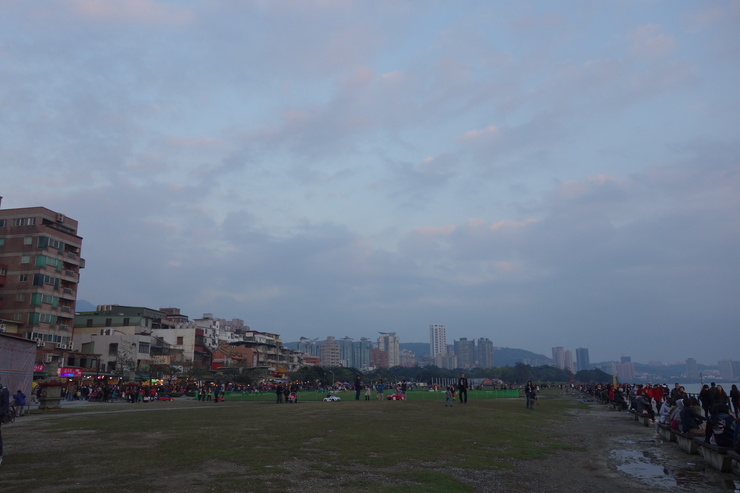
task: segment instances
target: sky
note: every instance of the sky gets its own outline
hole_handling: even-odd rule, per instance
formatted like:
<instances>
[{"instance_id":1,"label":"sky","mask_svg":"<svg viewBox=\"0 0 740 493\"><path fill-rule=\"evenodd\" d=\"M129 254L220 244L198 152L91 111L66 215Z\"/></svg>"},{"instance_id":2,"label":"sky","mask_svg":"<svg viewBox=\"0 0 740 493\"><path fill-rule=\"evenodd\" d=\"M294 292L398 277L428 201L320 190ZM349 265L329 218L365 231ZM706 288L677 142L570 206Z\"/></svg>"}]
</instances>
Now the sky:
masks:
<instances>
[{"instance_id":1,"label":"sky","mask_svg":"<svg viewBox=\"0 0 740 493\"><path fill-rule=\"evenodd\" d=\"M429 342L429 324L445 323L448 339L489 337L496 346L522 348L550 356L552 346L589 348L591 361L619 360L678 362L692 357L704 364L739 358L740 281L740 29L740 1L562 1L558 2L353 0L252 1L50 0L35 2L0 0L0 192L3 208L43 206L78 220L85 261L77 298L97 304L179 308L190 317L240 318L254 330L279 334L284 342L329 336L376 339L378 332L395 331L402 342Z\"/></svg>"}]
</instances>

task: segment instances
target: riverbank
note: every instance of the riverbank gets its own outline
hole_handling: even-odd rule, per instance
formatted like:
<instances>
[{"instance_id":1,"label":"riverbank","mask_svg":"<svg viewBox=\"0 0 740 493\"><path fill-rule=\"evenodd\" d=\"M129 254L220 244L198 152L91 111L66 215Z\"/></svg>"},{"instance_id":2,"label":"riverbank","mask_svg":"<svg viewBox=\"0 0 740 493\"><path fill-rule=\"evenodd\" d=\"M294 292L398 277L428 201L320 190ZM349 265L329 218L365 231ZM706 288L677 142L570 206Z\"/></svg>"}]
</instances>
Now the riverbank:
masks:
<instances>
[{"instance_id":1,"label":"riverbank","mask_svg":"<svg viewBox=\"0 0 740 493\"><path fill-rule=\"evenodd\" d=\"M740 478L730 473L721 473L709 467L700 456L686 454L677 445L655 437L655 426L646 427L632 419L628 413L610 410L609 406L587 401L588 409L571 410L574 419L563 421L563 428L571 445L582 445L586 453L564 451L533 463L519 463L516 471L533 492L584 492L620 493L642 489L655 493L664 491L701 493L732 492L740 488Z\"/></svg>"}]
</instances>

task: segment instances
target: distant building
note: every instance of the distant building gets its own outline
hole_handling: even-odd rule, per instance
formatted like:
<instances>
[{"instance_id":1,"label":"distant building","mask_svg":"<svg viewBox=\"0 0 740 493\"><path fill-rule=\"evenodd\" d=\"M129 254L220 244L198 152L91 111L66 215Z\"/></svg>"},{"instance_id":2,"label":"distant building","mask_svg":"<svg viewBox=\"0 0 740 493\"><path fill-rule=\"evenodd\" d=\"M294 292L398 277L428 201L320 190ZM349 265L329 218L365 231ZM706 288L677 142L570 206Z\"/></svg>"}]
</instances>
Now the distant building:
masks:
<instances>
[{"instance_id":1,"label":"distant building","mask_svg":"<svg viewBox=\"0 0 740 493\"><path fill-rule=\"evenodd\" d=\"M333 337L329 336L319 347L319 358L320 356L322 366L340 366L340 347Z\"/></svg>"},{"instance_id":2,"label":"distant building","mask_svg":"<svg viewBox=\"0 0 740 493\"><path fill-rule=\"evenodd\" d=\"M6 333L37 342L40 353L50 354L58 359L62 357L61 350L72 350L74 317L80 271L86 265L81 256L82 237L77 235L78 221L44 207L29 208L0 209L0 300L0 321L7 320L4 324Z\"/></svg>"},{"instance_id":3,"label":"distant building","mask_svg":"<svg viewBox=\"0 0 740 493\"><path fill-rule=\"evenodd\" d=\"M691 381L696 380L700 380L699 372L697 362L694 358L688 358L686 361L686 374L687 380Z\"/></svg>"},{"instance_id":4,"label":"distant building","mask_svg":"<svg viewBox=\"0 0 740 493\"><path fill-rule=\"evenodd\" d=\"M416 357L414 352L410 350L406 349L402 349L400 357L400 366L407 367L412 367L416 365Z\"/></svg>"},{"instance_id":5,"label":"distant building","mask_svg":"<svg viewBox=\"0 0 740 493\"><path fill-rule=\"evenodd\" d=\"M353 340L348 337L344 337L338 341L339 347L339 356L340 366L347 367L356 367L354 360L354 347Z\"/></svg>"},{"instance_id":6,"label":"distant building","mask_svg":"<svg viewBox=\"0 0 740 493\"><path fill-rule=\"evenodd\" d=\"M563 368L571 372L574 370L573 356L573 352L570 350L565 350L564 353L564 364Z\"/></svg>"},{"instance_id":7,"label":"distant building","mask_svg":"<svg viewBox=\"0 0 740 493\"><path fill-rule=\"evenodd\" d=\"M492 342L487 338L479 338L477 342L477 352L478 368L494 368L494 347Z\"/></svg>"},{"instance_id":8,"label":"distant building","mask_svg":"<svg viewBox=\"0 0 740 493\"><path fill-rule=\"evenodd\" d=\"M733 360L722 360L718 362L720 377L725 380L732 381L735 377L733 370Z\"/></svg>"},{"instance_id":9,"label":"distant building","mask_svg":"<svg viewBox=\"0 0 740 493\"><path fill-rule=\"evenodd\" d=\"M459 367L457 360L457 356L452 351L447 354L443 355L438 355L434 357L434 365L440 368L447 369L455 369Z\"/></svg>"},{"instance_id":10,"label":"distant building","mask_svg":"<svg viewBox=\"0 0 740 493\"><path fill-rule=\"evenodd\" d=\"M371 359L370 366L373 368L389 368L388 357L388 352L384 350L377 348L373 348L371 351Z\"/></svg>"},{"instance_id":11,"label":"distant building","mask_svg":"<svg viewBox=\"0 0 740 493\"><path fill-rule=\"evenodd\" d=\"M99 305L95 311L77 313L74 319L75 334L74 343L83 353L100 355L99 363L95 366L102 372L133 379L139 373L148 372L150 366L153 362L153 355L162 356L161 352L153 351L152 346L161 349L164 345L153 336L153 331L161 328L166 315L164 312L148 308L117 305ZM210 353L205 365L210 366ZM181 355L183 351L180 347L176 354Z\"/></svg>"},{"instance_id":12,"label":"distant building","mask_svg":"<svg viewBox=\"0 0 740 493\"><path fill-rule=\"evenodd\" d=\"M475 365L475 358L476 354L475 347L475 342L466 338L461 338L458 340L454 341L454 352L457 357L457 363L459 368L473 368Z\"/></svg>"},{"instance_id":13,"label":"distant building","mask_svg":"<svg viewBox=\"0 0 740 493\"><path fill-rule=\"evenodd\" d=\"M621 383L630 383L634 382L635 378L635 372L633 363L630 361L620 363L612 363L612 374L616 374L618 378Z\"/></svg>"},{"instance_id":14,"label":"distant building","mask_svg":"<svg viewBox=\"0 0 740 493\"><path fill-rule=\"evenodd\" d=\"M552 356L553 362L555 367L563 369L565 368L565 352L563 347L552 347Z\"/></svg>"},{"instance_id":15,"label":"distant building","mask_svg":"<svg viewBox=\"0 0 740 493\"><path fill-rule=\"evenodd\" d=\"M358 341L353 341L353 366L358 369L365 370L369 368L371 363L371 352L373 348L373 342L364 337L363 337Z\"/></svg>"},{"instance_id":16,"label":"distant building","mask_svg":"<svg viewBox=\"0 0 740 493\"><path fill-rule=\"evenodd\" d=\"M576 351L577 367L577 371L581 371L588 370L590 367L589 356L589 352L588 348L577 348Z\"/></svg>"},{"instance_id":17,"label":"distant building","mask_svg":"<svg viewBox=\"0 0 740 493\"><path fill-rule=\"evenodd\" d=\"M430 354L433 358L438 355L443 355L447 354L446 331L446 324L432 324L429 326L430 336Z\"/></svg>"},{"instance_id":18,"label":"distant building","mask_svg":"<svg viewBox=\"0 0 740 493\"><path fill-rule=\"evenodd\" d=\"M387 352L388 367L400 366L400 347L399 338L397 337L395 332L380 332L381 335L378 339L378 348L382 351Z\"/></svg>"},{"instance_id":19,"label":"distant building","mask_svg":"<svg viewBox=\"0 0 740 493\"><path fill-rule=\"evenodd\" d=\"M314 356L319 356L319 346L316 339L309 339L305 337L301 337L297 345L297 351L304 354Z\"/></svg>"}]
</instances>

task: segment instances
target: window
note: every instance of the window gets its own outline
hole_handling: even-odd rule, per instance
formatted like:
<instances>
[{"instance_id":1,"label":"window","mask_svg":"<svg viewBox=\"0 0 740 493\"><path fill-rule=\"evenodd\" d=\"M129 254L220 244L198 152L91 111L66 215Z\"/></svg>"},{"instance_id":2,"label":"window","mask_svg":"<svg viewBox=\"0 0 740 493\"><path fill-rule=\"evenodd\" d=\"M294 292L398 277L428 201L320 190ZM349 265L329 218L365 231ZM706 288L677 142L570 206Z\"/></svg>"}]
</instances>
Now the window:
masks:
<instances>
[{"instance_id":1,"label":"window","mask_svg":"<svg viewBox=\"0 0 740 493\"><path fill-rule=\"evenodd\" d=\"M107 318L106 320L105 318L105 326L108 327L112 326L112 320L111 318Z\"/></svg>"},{"instance_id":2,"label":"window","mask_svg":"<svg viewBox=\"0 0 740 493\"><path fill-rule=\"evenodd\" d=\"M29 313L28 322L29 325L38 325L39 321L39 313Z\"/></svg>"},{"instance_id":3,"label":"window","mask_svg":"<svg viewBox=\"0 0 740 493\"><path fill-rule=\"evenodd\" d=\"M150 348L150 344L148 343L143 342L139 342L139 346L138 351L139 353L148 354L149 354Z\"/></svg>"},{"instance_id":4,"label":"window","mask_svg":"<svg viewBox=\"0 0 740 493\"><path fill-rule=\"evenodd\" d=\"M49 247L54 249L61 250L63 245L64 244L60 241L55 239L49 239L48 242Z\"/></svg>"},{"instance_id":5,"label":"window","mask_svg":"<svg viewBox=\"0 0 740 493\"><path fill-rule=\"evenodd\" d=\"M28 280L28 275L26 274L20 274L19 277L19 282L27 282Z\"/></svg>"},{"instance_id":6,"label":"window","mask_svg":"<svg viewBox=\"0 0 740 493\"><path fill-rule=\"evenodd\" d=\"M12 220L12 225L15 226L24 226L35 225L36 223L36 218L32 217L27 217L29 218L16 218Z\"/></svg>"},{"instance_id":7,"label":"window","mask_svg":"<svg viewBox=\"0 0 740 493\"><path fill-rule=\"evenodd\" d=\"M0 227L5 227L6 223L5 219L0 219Z\"/></svg>"},{"instance_id":8,"label":"window","mask_svg":"<svg viewBox=\"0 0 740 493\"><path fill-rule=\"evenodd\" d=\"M55 297L50 295L43 295L42 298L42 302L45 303L51 304L55 304Z\"/></svg>"},{"instance_id":9,"label":"window","mask_svg":"<svg viewBox=\"0 0 740 493\"><path fill-rule=\"evenodd\" d=\"M123 326L129 326L130 324L130 319L127 317L126 316L123 320Z\"/></svg>"},{"instance_id":10,"label":"window","mask_svg":"<svg viewBox=\"0 0 740 493\"><path fill-rule=\"evenodd\" d=\"M22 302L25 301L25 297L26 297L25 293L17 293L16 296L16 301Z\"/></svg>"},{"instance_id":11,"label":"window","mask_svg":"<svg viewBox=\"0 0 740 493\"><path fill-rule=\"evenodd\" d=\"M92 327L93 325L93 319L87 319L86 322L86 327Z\"/></svg>"},{"instance_id":12,"label":"window","mask_svg":"<svg viewBox=\"0 0 740 493\"><path fill-rule=\"evenodd\" d=\"M57 285L57 280L53 277L41 274L34 274L34 278L33 285L36 286L43 286L44 284Z\"/></svg>"},{"instance_id":13,"label":"window","mask_svg":"<svg viewBox=\"0 0 740 493\"><path fill-rule=\"evenodd\" d=\"M4 238L0 238L0 246L3 246L5 241L5 239Z\"/></svg>"},{"instance_id":14,"label":"window","mask_svg":"<svg viewBox=\"0 0 740 493\"><path fill-rule=\"evenodd\" d=\"M179 345L183 345L184 343L184 338L183 336L179 336L178 335L176 344Z\"/></svg>"},{"instance_id":15,"label":"window","mask_svg":"<svg viewBox=\"0 0 740 493\"><path fill-rule=\"evenodd\" d=\"M27 237L24 237L24 241L23 244L26 245L31 245L32 243L33 238L29 236L25 236Z\"/></svg>"},{"instance_id":16,"label":"window","mask_svg":"<svg viewBox=\"0 0 740 493\"><path fill-rule=\"evenodd\" d=\"M21 321L23 318L21 313L15 313L13 318L14 318L15 321Z\"/></svg>"},{"instance_id":17,"label":"window","mask_svg":"<svg viewBox=\"0 0 740 493\"><path fill-rule=\"evenodd\" d=\"M109 350L108 354L111 355L116 355L118 352L118 344L116 343L110 343L109 346Z\"/></svg>"},{"instance_id":18,"label":"window","mask_svg":"<svg viewBox=\"0 0 740 493\"><path fill-rule=\"evenodd\" d=\"M55 321L55 317L54 315L46 314L41 314L40 320L44 323L48 323L52 325L53 325Z\"/></svg>"},{"instance_id":19,"label":"window","mask_svg":"<svg viewBox=\"0 0 740 493\"><path fill-rule=\"evenodd\" d=\"M30 257L29 255L25 255L21 257L21 263L24 264L30 263Z\"/></svg>"}]
</instances>

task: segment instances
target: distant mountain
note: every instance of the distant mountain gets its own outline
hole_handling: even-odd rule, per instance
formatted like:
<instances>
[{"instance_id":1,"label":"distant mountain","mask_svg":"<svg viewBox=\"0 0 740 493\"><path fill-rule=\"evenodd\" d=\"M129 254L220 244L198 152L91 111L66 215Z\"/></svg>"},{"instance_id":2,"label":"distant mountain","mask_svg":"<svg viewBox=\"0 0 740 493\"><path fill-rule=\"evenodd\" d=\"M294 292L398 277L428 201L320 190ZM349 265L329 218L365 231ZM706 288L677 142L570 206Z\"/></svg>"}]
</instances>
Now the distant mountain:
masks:
<instances>
[{"instance_id":1,"label":"distant mountain","mask_svg":"<svg viewBox=\"0 0 740 493\"><path fill-rule=\"evenodd\" d=\"M532 366L541 366L552 365L552 360L544 355L532 352L527 350L515 348L494 348L494 363L495 367L514 366L520 362ZM400 349L412 350L415 354L418 361L425 356L430 354L430 343L400 343Z\"/></svg>"},{"instance_id":2,"label":"distant mountain","mask_svg":"<svg viewBox=\"0 0 740 493\"><path fill-rule=\"evenodd\" d=\"M94 311L97 309L97 305L93 305L93 304L86 300L77 299L75 310L77 312L81 312Z\"/></svg>"},{"instance_id":3,"label":"distant mountain","mask_svg":"<svg viewBox=\"0 0 740 493\"><path fill-rule=\"evenodd\" d=\"M495 367L514 366L520 362L534 367L539 366L553 365L552 360L544 355L535 353L527 350L515 348L500 348L494 348L494 356L493 361Z\"/></svg>"}]
</instances>

